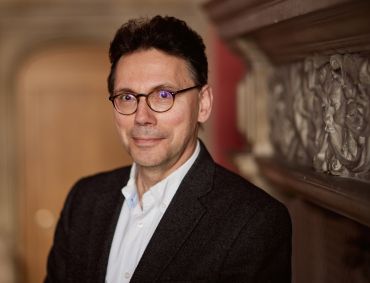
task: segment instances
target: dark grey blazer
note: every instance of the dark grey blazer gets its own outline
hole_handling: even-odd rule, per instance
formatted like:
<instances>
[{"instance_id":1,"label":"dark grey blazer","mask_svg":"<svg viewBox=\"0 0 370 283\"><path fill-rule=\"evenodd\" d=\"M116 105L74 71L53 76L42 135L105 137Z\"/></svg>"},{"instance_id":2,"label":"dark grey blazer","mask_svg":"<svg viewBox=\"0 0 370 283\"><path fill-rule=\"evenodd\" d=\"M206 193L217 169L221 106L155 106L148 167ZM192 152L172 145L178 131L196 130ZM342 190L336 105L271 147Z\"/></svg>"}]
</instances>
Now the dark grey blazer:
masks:
<instances>
[{"instance_id":1,"label":"dark grey blazer","mask_svg":"<svg viewBox=\"0 0 370 283\"><path fill-rule=\"evenodd\" d=\"M214 163L203 144L199 156L185 177L150 241L130 282L291 282L291 224L289 214L283 205L249 182ZM105 281L109 253L115 228L124 199L120 189L128 182L130 166L82 179L73 188L68 196L56 229L55 238L48 260L46 282L85 282L92 283Z\"/></svg>"}]
</instances>

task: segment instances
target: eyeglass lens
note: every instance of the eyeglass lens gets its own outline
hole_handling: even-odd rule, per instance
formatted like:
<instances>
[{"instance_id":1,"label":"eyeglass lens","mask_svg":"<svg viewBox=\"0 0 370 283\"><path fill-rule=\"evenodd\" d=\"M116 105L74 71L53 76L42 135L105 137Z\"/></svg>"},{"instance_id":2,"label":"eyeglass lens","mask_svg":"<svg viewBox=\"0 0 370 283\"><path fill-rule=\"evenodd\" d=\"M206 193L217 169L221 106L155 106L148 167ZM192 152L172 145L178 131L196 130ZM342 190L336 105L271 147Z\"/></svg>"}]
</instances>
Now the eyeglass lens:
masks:
<instances>
[{"instance_id":1,"label":"eyeglass lens","mask_svg":"<svg viewBox=\"0 0 370 283\"><path fill-rule=\"evenodd\" d=\"M145 97L146 102L151 109L156 112L164 112L168 110L172 107L174 99L173 95L170 91L162 90L156 90L147 95L123 94L116 97L114 101L114 104L118 112L126 115L131 114L135 112L137 108L138 102L141 96Z\"/></svg>"}]
</instances>

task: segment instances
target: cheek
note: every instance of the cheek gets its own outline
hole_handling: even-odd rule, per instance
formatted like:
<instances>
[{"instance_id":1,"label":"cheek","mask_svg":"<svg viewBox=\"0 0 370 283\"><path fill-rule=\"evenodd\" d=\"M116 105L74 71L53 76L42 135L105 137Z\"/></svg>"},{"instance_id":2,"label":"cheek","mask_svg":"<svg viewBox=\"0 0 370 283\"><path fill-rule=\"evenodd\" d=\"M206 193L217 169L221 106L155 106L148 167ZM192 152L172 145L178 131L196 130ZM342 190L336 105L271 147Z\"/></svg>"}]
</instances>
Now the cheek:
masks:
<instances>
[{"instance_id":1,"label":"cheek","mask_svg":"<svg viewBox=\"0 0 370 283\"><path fill-rule=\"evenodd\" d=\"M123 123L121 118L119 117L117 112L115 112L114 115L114 121L116 126L118 130L120 130L122 126L122 122Z\"/></svg>"},{"instance_id":2,"label":"cheek","mask_svg":"<svg viewBox=\"0 0 370 283\"><path fill-rule=\"evenodd\" d=\"M181 126L183 125L185 120L186 120L185 113L180 113L176 115L172 115L172 117L171 118L167 120L166 124L169 125L175 129L177 128L175 127Z\"/></svg>"},{"instance_id":3,"label":"cheek","mask_svg":"<svg viewBox=\"0 0 370 283\"><path fill-rule=\"evenodd\" d=\"M114 118L115 124L118 131L121 136L125 136L127 135L127 131L129 128L129 121L128 117L124 117L121 115L117 113L115 113Z\"/></svg>"},{"instance_id":4,"label":"cheek","mask_svg":"<svg viewBox=\"0 0 370 283\"><path fill-rule=\"evenodd\" d=\"M177 111L176 116L175 114L171 115L165 120L162 121L161 125L167 125L166 128L173 133L174 136L179 136L179 138L183 138L188 135L193 131L192 129L196 126L197 122L197 113L195 110L189 109L185 109L182 111Z\"/></svg>"}]
</instances>

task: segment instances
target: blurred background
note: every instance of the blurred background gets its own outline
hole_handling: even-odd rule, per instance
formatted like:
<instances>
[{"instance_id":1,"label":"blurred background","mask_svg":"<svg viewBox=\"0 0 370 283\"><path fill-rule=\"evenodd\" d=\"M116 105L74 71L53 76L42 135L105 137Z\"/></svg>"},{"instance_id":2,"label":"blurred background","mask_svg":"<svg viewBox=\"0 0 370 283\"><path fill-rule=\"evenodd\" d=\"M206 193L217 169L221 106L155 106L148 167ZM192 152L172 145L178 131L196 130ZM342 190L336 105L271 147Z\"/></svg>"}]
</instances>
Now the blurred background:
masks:
<instances>
[{"instance_id":1,"label":"blurred background","mask_svg":"<svg viewBox=\"0 0 370 283\"><path fill-rule=\"evenodd\" d=\"M202 138L217 161L235 171L229 157L229 153L243 148L243 140L236 130L235 98L224 95L235 90L237 83L245 72L245 67L239 58L222 41L202 9L202 0L50 0L0 0L0 202L0 283L32 283L41 282L45 274L46 258L51 244L56 222L67 193L75 181L80 177L128 164L132 161L120 145L112 118L112 107L108 97L106 80L109 70L108 50L110 42L119 26L130 18L157 15L172 15L184 20L203 37L206 44L210 67L210 83L215 89L215 102L214 115L201 133Z\"/></svg>"},{"instance_id":2,"label":"blurred background","mask_svg":"<svg viewBox=\"0 0 370 283\"><path fill-rule=\"evenodd\" d=\"M46 260L59 214L68 191L80 177L128 164L132 161L120 144L113 122L112 106L108 98L106 80L109 70L108 47L117 29L130 18L152 16L158 14L175 16L186 21L205 41L209 63L209 82L214 91L214 106L212 115L200 135L216 161L242 175L284 203L290 211L293 225L292 283L364 283L370 282L370 16L370 1L364 0L118 0L0 0L0 283L40 283L45 275Z\"/></svg>"}]
</instances>

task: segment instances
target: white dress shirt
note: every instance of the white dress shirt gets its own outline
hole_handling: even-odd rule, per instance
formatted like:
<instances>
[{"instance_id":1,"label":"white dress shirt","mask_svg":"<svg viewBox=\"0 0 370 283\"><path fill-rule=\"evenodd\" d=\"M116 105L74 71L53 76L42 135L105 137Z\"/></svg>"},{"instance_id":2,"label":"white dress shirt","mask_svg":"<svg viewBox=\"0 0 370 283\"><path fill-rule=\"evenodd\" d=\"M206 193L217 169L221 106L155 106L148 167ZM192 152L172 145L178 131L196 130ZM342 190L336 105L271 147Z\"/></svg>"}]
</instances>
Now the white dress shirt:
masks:
<instances>
[{"instance_id":1,"label":"white dress shirt","mask_svg":"<svg viewBox=\"0 0 370 283\"><path fill-rule=\"evenodd\" d=\"M130 179L126 185L122 190L125 200L121 210L117 225L115 231L109 257L106 278L106 283L120 283L129 282L156 228L177 190L182 180L195 161L200 151L199 140L192 156L186 162L167 177L156 184L143 194L142 199L142 208L140 205L136 185L136 164L134 163L130 172Z\"/></svg>"}]
</instances>

